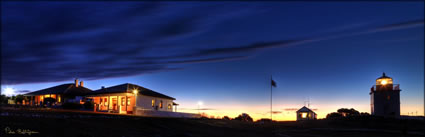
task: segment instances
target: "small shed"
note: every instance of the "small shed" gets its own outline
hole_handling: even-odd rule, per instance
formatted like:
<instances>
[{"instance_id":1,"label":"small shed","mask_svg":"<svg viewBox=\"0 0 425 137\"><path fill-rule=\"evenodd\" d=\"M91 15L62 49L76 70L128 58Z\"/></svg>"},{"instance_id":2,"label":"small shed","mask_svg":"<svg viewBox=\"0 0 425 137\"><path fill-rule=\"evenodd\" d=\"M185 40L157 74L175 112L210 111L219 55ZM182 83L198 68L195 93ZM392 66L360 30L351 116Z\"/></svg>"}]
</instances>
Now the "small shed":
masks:
<instances>
[{"instance_id":1,"label":"small shed","mask_svg":"<svg viewBox=\"0 0 425 137\"><path fill-rule=\"evenodd\" d=\"M317 118L317 116L315 112L308 108L304 106L302 108L297 111L296 110L297 117L297 121L310 120L316 120Z\"/></svg>"}]
</instances>

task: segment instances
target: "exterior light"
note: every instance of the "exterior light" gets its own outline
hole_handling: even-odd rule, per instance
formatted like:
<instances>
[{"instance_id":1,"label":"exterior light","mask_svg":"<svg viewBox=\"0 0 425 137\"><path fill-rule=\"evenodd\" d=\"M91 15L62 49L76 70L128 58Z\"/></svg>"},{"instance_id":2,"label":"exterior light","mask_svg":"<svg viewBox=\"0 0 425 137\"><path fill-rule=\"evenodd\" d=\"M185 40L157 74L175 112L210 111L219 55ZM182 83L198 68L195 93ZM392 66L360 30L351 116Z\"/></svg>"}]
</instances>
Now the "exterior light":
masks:
<instances>
[{"instance_id":1,"label":"exterior light","mask_svg":"<svg viewBox=\"0 0 425 137\"><path fill-rule=\"evenodd\" d=\"M137 94L138 92L137 88L136 90L135 88L133 91L134 94Z\"/></svg>"},{"instance_id":2,"label":"exterior light","mask_svg":"<svg viewBox=\"0 0 425 137\"><path fill-rule=\"evenodd\" d=\"M6 93L3 93L7 96L11 96L15 94L15 89L8 87L7 87L2 90Z\"/></svg>"},{"instance_id":3,"label":"exterior light","mask_svg":"<svg viewBox=\"0 0 425 137\"><path fill-rule=\"evenodd\" d=\"M387 83L387 81L386 80L382 80L381 83L382 85L386 85Z\"/></svg>"},{"instance_id":4,"label":"exterior light","mask_svg":"<svg viewBox=\"0 0 425 137\"><path fill-rule=\"evenodd\" d=\"M202 103L204 102L200 101L198 103L198 114L200 114L200 106L204 104Z\"/></svg>"}]
</instances>

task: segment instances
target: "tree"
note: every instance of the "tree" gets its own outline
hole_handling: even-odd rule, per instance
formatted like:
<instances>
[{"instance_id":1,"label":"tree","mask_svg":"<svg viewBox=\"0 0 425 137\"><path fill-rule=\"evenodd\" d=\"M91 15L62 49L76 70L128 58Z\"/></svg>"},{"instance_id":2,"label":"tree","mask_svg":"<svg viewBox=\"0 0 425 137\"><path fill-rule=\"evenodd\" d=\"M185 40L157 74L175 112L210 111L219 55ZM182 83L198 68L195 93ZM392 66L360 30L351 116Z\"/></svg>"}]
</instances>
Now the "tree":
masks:
<instances>
[{"instance_id":1,"label":"tree","mask_svg":"<svg viewBox=\"0 0 425 137\"><path fill-rule=\"evenodd\" d=\"M361 111L360 116L370 116L370 114L366 112L362 112Z\"/></svg>"},{"instance_id":2,"label":"tree","mask_svg":"<svg viewBox=\"0 0 425 137\"><path fill-rule=\"evenodd\" d=\"M350 116L359 116L360 114L360 112L352 108L350 109L345 108L341 108L336 111L341 114L345 117Z\"/></svg>"},{"instance_id":3,"label":"tree","mask_svg":"<svg viewBox=\"0 0 425 137\"><path fill-rule=\"evenodd\" d=\"M225 116L221 119L226 120L232 120L227 116Z\"/></svg>"},{"instance_id":4,"label":"tree","mask_svg":"<svg viewBox=\"0 0 425 137\"><path fill-rule=\"evenodd\" d=\"M253 120L247 113L243 113L238 116L239 117L234 118L234 120L245 121L247 121L252 122Z\"/></svg>"},{"instance_id":5,"label":"tree","mask_svg":"<svg viewBox=\"0 0 425 137\"><path fill-rule=\"evenodd\" d=\"M327 119L340 118L344 118L353 119L353 118L355 119L361 116L365 117L370 116L370 114L365 112L360 113L360 112L352 108L351 109L345 108L341 108L336 111L338 112L333 112L328 114L326 117Z\"/></svg>"},{"instance_id":6,"label":"tree","mask_svg":"<svg viewBox=\"0 0 425 137\"><path fill-rule=\"evenodd\" d=\"M16 95L16 97L14 99L17 104L21 104L24 99L25 101L25 97L23 95L19 94L20 95Z\"/></svg>"},{"instance_id":7,"label":"tree","mask_svg":"<svg viewBox=\"0 0 425 137\"><path fill-rule=\"evenodd\" d=\"M332 113L327 114L326 118L329 119L336 118L340 118L344 116L340 113L336 112L332 112Z\"/></svg>"},{"instance_id":8,"label":"tree","mask_svg":"<svg viewBox=\"0 0 425 137\"><path fill-rule=\"evenodd\" d=\"M3 95L0 96L0 104L7 104L8 100L8 97L7 96L3 94Z\"/></svg>"}]
</instances>

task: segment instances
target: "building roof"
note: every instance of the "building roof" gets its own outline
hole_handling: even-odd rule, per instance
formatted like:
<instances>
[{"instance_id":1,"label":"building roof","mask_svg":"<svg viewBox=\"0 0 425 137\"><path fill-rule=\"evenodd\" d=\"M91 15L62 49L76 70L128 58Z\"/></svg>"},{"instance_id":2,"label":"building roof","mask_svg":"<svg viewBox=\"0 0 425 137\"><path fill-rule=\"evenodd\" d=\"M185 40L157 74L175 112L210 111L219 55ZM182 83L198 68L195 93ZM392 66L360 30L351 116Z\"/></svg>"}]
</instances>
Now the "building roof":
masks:
<instances>
[{"instance_id":1,"label":"building roof","mask_svg":"<svg viewBox=\"0 0 425 137\"><path fill-rule=\"evenodd\" d=\"M75 87L75 85L74 83L70 83L68 84L64 84L48 88L44 89L43 89L25 94L23 95L26 96L44 95L47 94L62 94L68 96L83 96L93 91L89 89L81 86Z\"/></svg>"},{"instance_id":2,"label":"building roof","mask_svg":"<svg viewBox=\"0 0 425 137\"><path fill-rule=\"evenodd\" d=\"M386 78L384 79L388 78L392 79L392 78L385 75L385 72L382 73L384 74L380 77L376 79L381 79Z\"/></svg>"},{"instance_id":3,"label":"building roof","mask_svg":"<svg viewBox=\"0 0 425 137\"><path fill-rule=\"evenodd\" d=\"M139 94L147 96L162 98L170 99L175 100L175 98L162 94L138 85L127 83L119 85L118 85L106 88L102 88L94 91L95 92L90 93L90 95L100 94L117 93L133 93L132 91L135 89L137 89Z\"/></svg>"},{"instance_id":4,"label":"building roof","mask_svg":"<svg viewBox=\"0 0 425 137\"><path fill-rule=\"evenodd\" d=\"M304 106L302 108L296 111L297 113L300 112L311 112L315 113L315 112L308 108Z\"/></svg>"}]
</instances>

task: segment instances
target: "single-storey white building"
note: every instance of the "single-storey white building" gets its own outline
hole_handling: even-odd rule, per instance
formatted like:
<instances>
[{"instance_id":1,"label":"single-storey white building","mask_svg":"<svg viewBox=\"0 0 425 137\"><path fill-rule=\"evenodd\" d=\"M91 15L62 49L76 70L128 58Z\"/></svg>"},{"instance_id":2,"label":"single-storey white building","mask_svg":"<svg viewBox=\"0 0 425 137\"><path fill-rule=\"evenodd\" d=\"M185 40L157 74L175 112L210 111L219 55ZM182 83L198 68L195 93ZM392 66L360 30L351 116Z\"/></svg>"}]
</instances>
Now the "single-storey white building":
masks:
<instances>
[{"instance_id":1,"label":"single-storey white building","mask_svg":"<svg viewBox=\"0 0 425 137\"><path fill-rule=\"evenodd\" d=\"M125 114L135 114L139 111L156 111L173 112L174 107L175 109L178 104L173 102L174 98L134 84L127 83L106 88L102 87L101 89L93 91L85 97L93 99L94 105L95 106L94 111L101 112L107 112Z\"/></svg>"},{"instance_id":2,"label":"single-storey white building","mask_svg":"<svg viewBox=\"0 0 425 137\"><path fill-rule=\"evenodd\" d=\"M297 117L297 121L308 120L316 120L317 118L317 116L315 112L308 108L304 106L302 108L297 111L296 110Z\"/></svg>"}]
</instances>

